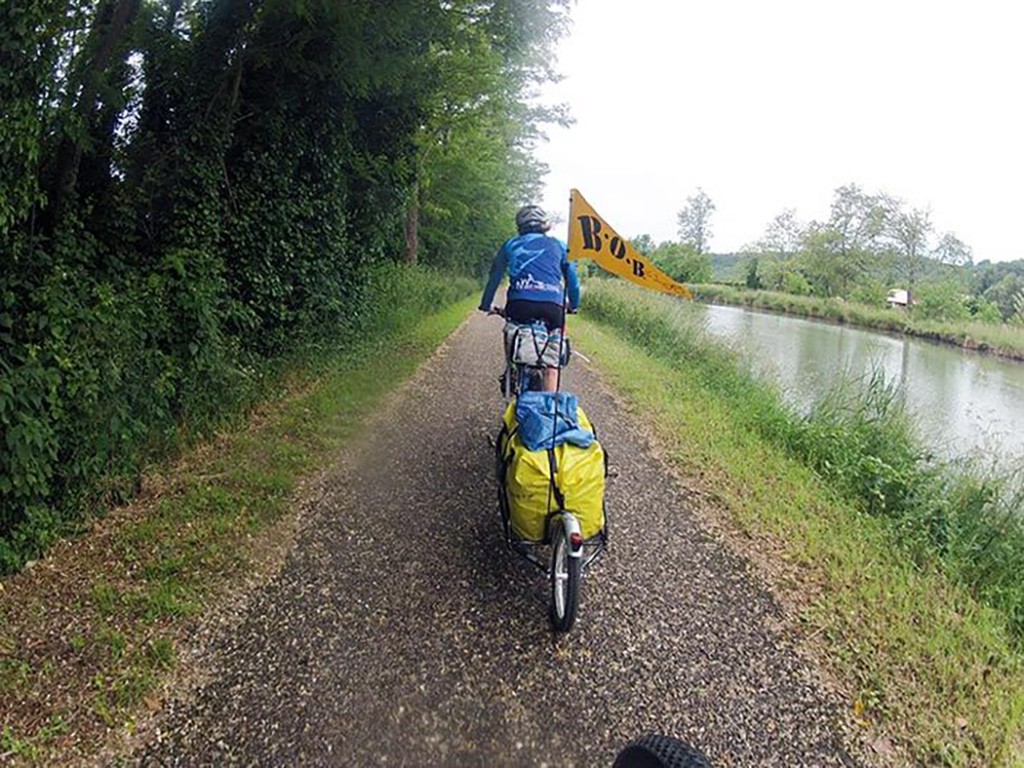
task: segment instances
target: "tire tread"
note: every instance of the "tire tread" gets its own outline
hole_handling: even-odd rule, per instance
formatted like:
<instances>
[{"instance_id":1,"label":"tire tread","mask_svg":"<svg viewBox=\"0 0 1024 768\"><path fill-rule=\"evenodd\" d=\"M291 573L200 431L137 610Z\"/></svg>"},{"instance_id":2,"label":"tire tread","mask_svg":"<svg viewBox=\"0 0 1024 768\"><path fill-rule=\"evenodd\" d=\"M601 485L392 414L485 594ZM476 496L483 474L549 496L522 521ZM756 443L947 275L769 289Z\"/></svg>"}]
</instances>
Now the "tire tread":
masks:
<instances>
[{"instance_id":1,"label":"tire tread","mask_svg":"<svg viewBox=\"0 0 1024 768\"><path fill-rule=\"evenodd\" d=\"M655 734L648 734L627 745L618 755L612 768L710 768L710 764L705 756L696 749L676 738Z\"/></svg>"}]
</instances>

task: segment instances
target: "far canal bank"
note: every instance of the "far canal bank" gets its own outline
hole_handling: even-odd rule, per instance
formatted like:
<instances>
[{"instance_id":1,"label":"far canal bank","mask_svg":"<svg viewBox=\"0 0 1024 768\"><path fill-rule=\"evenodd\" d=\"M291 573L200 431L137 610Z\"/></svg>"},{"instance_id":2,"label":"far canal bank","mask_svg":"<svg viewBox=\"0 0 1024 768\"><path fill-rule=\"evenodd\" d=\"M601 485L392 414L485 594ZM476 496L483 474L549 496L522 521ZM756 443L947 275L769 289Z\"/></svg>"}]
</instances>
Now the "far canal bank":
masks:
<instances>
[{"instance_id":1,"label":"far canal bank","mask_svg":"<svg viewBox=\"0 0 1024 768\"><path fill-rule=\"evenodd\" d=\"M915 337L950 346L1024 363L1024 327L976 322L956 323L916 319L902 310L880 309L838 299L799 296L771 291L744 290L722 285L693 285L692 287L699 302L710 305L733 306L787 316L800 317L827 323L846 325L875 331Z\"/></svg>"}]
</instances>

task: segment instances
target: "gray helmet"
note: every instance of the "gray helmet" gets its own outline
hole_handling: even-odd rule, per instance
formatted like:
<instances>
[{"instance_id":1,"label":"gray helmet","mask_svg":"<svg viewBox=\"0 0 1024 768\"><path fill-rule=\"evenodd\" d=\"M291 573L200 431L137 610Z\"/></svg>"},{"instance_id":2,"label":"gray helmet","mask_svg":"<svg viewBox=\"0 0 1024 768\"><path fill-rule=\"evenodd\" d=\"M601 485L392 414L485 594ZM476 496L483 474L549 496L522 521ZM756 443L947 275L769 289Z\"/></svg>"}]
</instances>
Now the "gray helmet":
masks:
<instances>
[{"instance_id":1,"label":"gray helmet","mask_svg":"<svg viewBox=\"0 0 1024 768\"><path fill-rule=\"evenodd\" d=\"M538 206L532 204L521 207L518 211L515 218L517 229L520 234L524 234L532 232L537 232L541 233L549 230L551 225L544 210Z\"/></svg>"}]
</instances>

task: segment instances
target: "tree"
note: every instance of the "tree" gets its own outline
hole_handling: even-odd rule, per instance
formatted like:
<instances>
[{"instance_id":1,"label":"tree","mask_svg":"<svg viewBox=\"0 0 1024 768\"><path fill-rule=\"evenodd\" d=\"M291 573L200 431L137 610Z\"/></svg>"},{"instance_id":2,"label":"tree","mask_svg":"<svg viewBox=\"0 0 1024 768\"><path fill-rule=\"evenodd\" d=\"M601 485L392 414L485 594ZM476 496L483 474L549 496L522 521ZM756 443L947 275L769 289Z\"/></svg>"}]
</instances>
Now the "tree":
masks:
<instances>
[{"instance_id":1,"label":"tree","mask_svg":"<svg viewBox=\"0 0 1024 768\"><path fill-rule=\"evenodd\" d=\"M1008 273L1000 281L986 290L983 295L984 300L997 305L1003 320L1008 321L1013 318L1017 310L1016 303L1016 297L1024 291L1024 276Z\"/></svg>"},{"instance_id":2,"label":"tree","mask_svg":"<svg viewBox=\"0 0 1024 768\"><path fill-rule=\"evenodd\" d=\"M683 282L701 283L711 281L713 270L709 256L698 252L691 244L667 242L659 245L655 250L651 252L650 257L659 268L675 280Z\"/></svg>"},{"instance_id":3,"label":"tree","mask_svg":"<svg viewBox=\"0 0 1024 768\"><path fill-rule=\"evenodd\" d=\"M833 246L830 268L833 274L836 294L848 296L854 285L870 272L882 251L882 240L889 212L889 197L882 193L872 195L866 193L857 185L852 183L835 189L827 227L834 233L830 238Z\"/></svg>"},{"instance_id":4,"label":"tree","mask_svg":"<svg viewBox=\"0 0 1024 768\"><path fill-rule=\"evenodd\" d=\"M848 298L853 301L864 304L881 308L886 306L889 289L889 284L874 276L868 276L859 280L850 293Z\"/></svg>"},{"instance_id":5,"label":"tree","mask_svg":"<svg viewBox=\"0 0 1024 768\"><path fill-rule=\"evenodd\" d=\"M759 270L759 258L755 256L748 261L745 277L745 284L748 288L756 290L764 288Z\"/></svg>"},{"instance_id":6,"label":"tree","mask_svg":"<svg viewBox=\"0 0 1024 768\"><path fill-rule=\"evenodd\" d=\"M629 239L632 245L641 255L648 255L655 250L656 245L652 237L648 234L641 234Z\"/></svg>"},{"instance_id":7,"label":"tree","mask_svg":"<svg viewBox=\"0 0 1024 768\"><path fill-rule=\"evenodd\" d=\"M925 319L931 319L952 322L967 320L970 316L970 310L964 301L965 297L959 285L955 280L948 279L929 282L920 286L917 292L916 305L914 309L915 314Z\"/></svg>"},{"instance_id":8,"label":"tree","mask_svg":"<svg viewBox=\"0 0 1024 768\"><path fill-rule=\"evenodd\" d=\"M758 246L764 253L770 253L785 261L795 252L795 264L787 267L780 266L777 281L782 288L784 273L796 271L808 281L813 293L825 296L848 296L871 275L883 253L882 235L885 231L887 195L881 194L869 195L854 183L835 188L828 221L813 221L803 227L798 224L791 210L785 210L772 221ZM789 278L784 282L804 288L804 282Z\"/></svg>"},{"instance_id":9,"label":"tree","mask_svg":"<svg viewBox=\"0 0 1024 768\"><path fill-rule=\"evenodd\" d=\"M528 94L535 86L556 77L551 67L551 49L565 28L567 3L538 0L485 3L462 0L451 4L439 39L435 35L424 55L424 63L432 74L422 91L429 108L417 134L413 182L406 210L406 261L416 261L421 239L426 263L472 272L482 255L490 253L510 229L508 210L535 197L545 168L533 158L532 148L543 139L542 124L570 124L565 107L527 104Z\"/></svg>"},{"instance_id":10,"label":"tree","mask_svg":"<svg viewBox=\"0 0 1024 768\"><path fill-rule=\"evenodd\" d=\"M687 198L687 205L677 213L678 232L681 242L691 246L697 254L703 254L707 252L709 243L712 233L710 222L711 216L715 209L715 205L711 199L699 186L695 194Z\"/></svg>"},{"instance_id":11,"label":"tree","mask_svg":"<svg viewBox=\"0 0 1024 768\"><path fill-rule=\"evenodd\" d=\"M783 260L793 256L799 246L802 235L802 228L796 218L794 209L784 209L768 225L762 238L757 245L761 252L772 254Z\"/></svg>"},{"instance_id":12,"label":"tree","mask_svg":"<svg viewBox=\"0 0 1024 768\"><path fill-rule=\"evenodd\" d=\"M993 324L1001 323L1003 319L998 305L992 302L974 295L966 297L965 305L969 312L972 319L978 321Z\"/></svg>"},{"instance_id":13,"label":"tree","mask_svg":"<svg viewBox=\"0 0 1024 768\"><path fill-rule=\"evenodd\" d=\"M804 233L801 243L798 261L801 270L810 283L815 294L828 297L845 294L846 288L859 272L859 266L856 261L844 258L842 247L842 233L832 226L815 221L810 223Z\"/></svg>"},{"instance_id":14,"label":"tree","mask_svg":"<svg viewBox=\"0 0 1024 768\"><path fill-rule=\"evenodd\" d=\"M830 212L829 224L839 235L839 252L842 257L858 258L872 250L884 232L892 201L884 194L868 195L855 184L849 184L835 189Z\"/></svg>"},{"instance_id":15,"label":"tree","mask_svg":"<svg viewBox=\"0 0 1024 768\"><path fill-rule=\"evenodd\" d=\"M972 249L961 240L953 232L946 232L940 239L932 254L939 263L955 266L970 266L973 262Z\"/></svg>"},{"instance_id":16,"label":"tree","mask_svg":"<svg viewBox=\"0 0 1024 768\"><path fill-rule=\"evenodd\" d=\"M890 202L890 208L887 218L887 225L888 234L896 249L897 261L902 276L906 283L908 311L912 310L914 300L913 295L915 284L922 274L926 265L928 253L928 239L933 229L929 210L914 208L904 209L899 201Z\"/></svg>"},{"instance_id":17,"label":"tree","mask_svg":"<svg viewBox=\"0 0 1024 768\"><path fill-rule=\"evenodd\" d=\"M543 168L531 158L543 122L565 117L559 109L537 107L531 91L553 76L554 45L565 26L569 0L448 0L439 3L314 0L31 0L0 3L0 337L0 369L8 395L0 392L3 422L32 426L14 451L0 451L0 569L9 537L41 510L66 510L107 472L128 474L186 415L190 430L216 423L219 410L247 399L267 366L329 340L333 348L395 309L371 302L386 265L407 256L467 274L510 231L515 205L537 189ZM388 302L419 302L414 291Z\"/></svg>"},{"instance_id":18,"label":"tree","mask_svg":"<svg viewBox=\"0 0 1024 768\"><path fill-rule=\"evenodd\" d=\"M793 209L785 209L768 224L762 237L756 242L745 247L743 252L748 260L745 275L745 283L748 287L756 289L762 288L780 290L785 290L784 284L788 283L803 291L806 281L802 278L796 280L791 277L787 279L786 275L794 270L788 263L798 250L804 234Z\"/></svg>"}]
</instances>

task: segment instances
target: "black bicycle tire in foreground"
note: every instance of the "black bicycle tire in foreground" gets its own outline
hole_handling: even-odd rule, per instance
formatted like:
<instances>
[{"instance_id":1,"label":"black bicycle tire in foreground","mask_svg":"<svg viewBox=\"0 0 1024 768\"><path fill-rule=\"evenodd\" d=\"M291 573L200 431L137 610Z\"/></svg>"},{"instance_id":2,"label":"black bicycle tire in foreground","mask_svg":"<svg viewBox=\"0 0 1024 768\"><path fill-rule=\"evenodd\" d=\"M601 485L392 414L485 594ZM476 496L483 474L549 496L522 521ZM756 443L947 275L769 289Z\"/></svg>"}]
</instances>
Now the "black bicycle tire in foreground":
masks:
<instances>
[{"instance_id":1,"label":"black bicycle tire in foreground","mask_svg":"<svg viewBox=\"0 0 1024 768\"><path fill-rule=\"evenodd\" d=\"M627 745L618 755L612 768L710 768L710 764L703 754L694 748L675 738L656 734L648 734Z\"/></svg>"}]
</instances>

